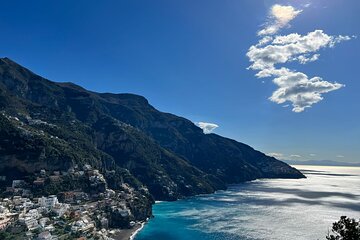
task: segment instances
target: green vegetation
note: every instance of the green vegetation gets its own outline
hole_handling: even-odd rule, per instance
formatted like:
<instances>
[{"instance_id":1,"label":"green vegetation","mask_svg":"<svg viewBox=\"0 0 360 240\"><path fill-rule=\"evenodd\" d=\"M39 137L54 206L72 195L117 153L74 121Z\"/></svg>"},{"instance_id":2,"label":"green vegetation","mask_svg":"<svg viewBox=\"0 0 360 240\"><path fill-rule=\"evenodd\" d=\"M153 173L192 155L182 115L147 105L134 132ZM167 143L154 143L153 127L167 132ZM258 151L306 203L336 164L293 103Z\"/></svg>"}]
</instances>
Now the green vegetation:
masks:
<instances>
[{"instance_id":1,"label":"green vegetation","mask_svg":"<svg viewBox=\"0 0 360 240\"><path fill-rule=\"evenodd\" d=\"M0 231L0 240L21 240L26 239L26 237L24 233L20 233L14 234L4 231Z\"/></svg>"},{"instance_id":2,"label":"green vegetation","mask_svg":"<svg viewBox=\"0 0 360 240\"><path fill-rule=\"evenodd\" d=\"M359 240L360 238L360 220L358 221L354 219L349 218L345 216L341 216L340 220L334 223L332 227L331 234L329 233L327 237L325 238L328 240Z\"/></svg>"},{"instance_id":3,"label":"green vegetation","mask_svg":"<svg viewBox=\"0 0 360 240\"><path fill-rule=\"evenodd\" d=\"M277 160L253 149L247 145L213 134L205 134L189 120L170 114L161 112L152 107L144 97L128 94L104 94L91 92L71 83L54 83L39 76L6 58L2 58L0 64L0 176L6 176L7 184L13 179L24 179L43 169L51 171L58 170L68 170L71 166L89 164L104 173L113 172L104 176L113 189L118 189L123 181L136 189L140 189L142 185L146 185L153 197L158 200L171 200L202 193L210 193L218 189L224 189L228 183L235 183L265 177L278 177L297 178L304 177L300 172ZM48 183L42 193L50 194L66 190L66 187ZM69 187L76 188L75 183L65 182Z\"/></svg>"}]
</instances>

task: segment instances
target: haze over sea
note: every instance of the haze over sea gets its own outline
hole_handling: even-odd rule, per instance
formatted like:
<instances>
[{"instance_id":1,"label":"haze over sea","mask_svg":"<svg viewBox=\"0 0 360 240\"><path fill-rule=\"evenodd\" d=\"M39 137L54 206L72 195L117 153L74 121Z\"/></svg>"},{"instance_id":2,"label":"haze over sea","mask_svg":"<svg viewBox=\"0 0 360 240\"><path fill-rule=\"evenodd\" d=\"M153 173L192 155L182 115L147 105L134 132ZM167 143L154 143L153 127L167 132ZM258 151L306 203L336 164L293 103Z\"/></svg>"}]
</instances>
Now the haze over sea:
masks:
<instances>
[{"instance_id":1,"label":"haze over sea","mask_svg":"<svg viewBox=\"0 0 360 240\"><path fill-rule=\"evenodd\" d=\"M151 239L162 240L236 240L309 240L324 239L333 222L338 220L340 216L344 215L354 218L360 219L360 168L352 167L304 166L295 166L306 175L308 179L268 179L258 180L242 184L230 186L228 190L209 195L204 195L174 202L162 202L154 205L153 212L155 216L136 237L136 240L147 240Z\"/></svg>"}]
</instances>

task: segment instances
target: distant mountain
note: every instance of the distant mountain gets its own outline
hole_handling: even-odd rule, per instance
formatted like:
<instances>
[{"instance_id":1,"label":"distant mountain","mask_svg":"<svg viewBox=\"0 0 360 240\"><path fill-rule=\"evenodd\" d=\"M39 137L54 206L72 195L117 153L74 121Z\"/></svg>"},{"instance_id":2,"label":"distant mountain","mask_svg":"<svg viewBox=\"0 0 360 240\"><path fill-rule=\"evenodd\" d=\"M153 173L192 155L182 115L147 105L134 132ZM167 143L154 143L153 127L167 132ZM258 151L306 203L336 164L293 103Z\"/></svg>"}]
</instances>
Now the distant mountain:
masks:
<instances>
[{"instance_id":1,"label":"distant mountain","mask_svg":"<svg viewBox=\"0 0 360 240\"><path fill-rule=\"evenodd\" d=\"M131 94L98 93L89 91L72 83L56 83L43 78L7 58L1 58L0 66L0 175L5 175L9 181L15 178L23 177L41 169L56 170L67 169L76 164L90 164L103 171L114 170L118 176L118 181L125 181L138 188L145 185L156 200L173 200L186 196L204 193L210 193L218 189L224 189L228 183L236 183L261 178L304 178L299 171L242 143L214 134L204 134L201 129L187 119L159 111L152 107L144 97ZM121 183L113 180L113 187Z\"/></svg>"},{"instance_id":2,"label":"distant mountain","mask_svg":"<svg viewBox=\"0 0 360 240\"><path fill-rule=\"evenodd\" d=\"M309 165L328 166L347 166L360 167L360 163L343 162L330 160L308 160L304 161L296 160L282 160L285 162L291 165Z\"/></svg>"}]
</instances>

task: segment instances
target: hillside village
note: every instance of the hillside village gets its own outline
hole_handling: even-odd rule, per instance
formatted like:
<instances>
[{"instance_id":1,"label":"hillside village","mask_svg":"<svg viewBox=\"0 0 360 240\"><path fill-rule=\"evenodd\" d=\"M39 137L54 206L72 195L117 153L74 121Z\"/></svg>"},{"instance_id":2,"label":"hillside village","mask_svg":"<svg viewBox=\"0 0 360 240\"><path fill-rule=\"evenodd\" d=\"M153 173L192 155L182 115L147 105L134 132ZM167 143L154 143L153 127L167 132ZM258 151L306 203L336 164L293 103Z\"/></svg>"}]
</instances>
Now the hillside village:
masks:
<instances>
[{"instance_id":1,"label":"hillside village","mask_svg":"<svg viewBox=\"0 0 360 240\"><path fill-rule=\"evenodd\" d=\"M125 183L122 183L122 191L115 191L109 188L103 174L98 171L87 164L81 167L76 166L71 168L67 172L54 171L50 173L44 169L37 173L33 181L31 182L24 180L13 180L12 185L7 187L5 191L1 194L0 203L0 239L35 239L44 240L67 239L111 239L124 229L132 228L140 224L138 217L144 210L138 203L141 197L138 192ZM64 183L65 179L70 179L79 181L83 181L87 187L83 189L61 192L55 195L37 196L46 186L50 186L54 183ZM143 190L145 194L148 190L144 187Z\"/></svg>"},{"instance_id":2,"label":"hillside village","mask_svg":"<svg viewBox=\"0 0 360 240\"><path fill-rule=\"evenodd\" d=\"M207 194L226 189L227 185L263 178L305 178L300 171L243 143L214 134L204 134L203 130L188 119L159 111L143 96L125 93L101 93L90 91L71 82L60 83L51 81L39 76L8 58L0 58L0 229L0 239L119 239L119 233L130 232L152 215L152 206L154 200L171 201L201 194Z\"/></svg>"}]
</instances>

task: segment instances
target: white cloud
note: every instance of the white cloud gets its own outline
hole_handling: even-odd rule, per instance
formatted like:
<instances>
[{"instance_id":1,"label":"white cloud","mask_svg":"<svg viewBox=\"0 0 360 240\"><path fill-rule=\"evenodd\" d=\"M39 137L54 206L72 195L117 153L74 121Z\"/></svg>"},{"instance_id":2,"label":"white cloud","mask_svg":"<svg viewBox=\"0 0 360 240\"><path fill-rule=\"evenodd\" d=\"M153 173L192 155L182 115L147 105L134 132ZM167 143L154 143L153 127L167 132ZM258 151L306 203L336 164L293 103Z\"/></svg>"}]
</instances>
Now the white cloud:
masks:
<instances>
[{"instance_id":1,"label":"white cloud","mask_svg":"<svg viewBox=\"0 0 360 240\"><path fill-rule=\"evenodd\" d=\"M215 129L219 127L217 124L211 123L202 122L199 122L195 123L195 124L202 129L205 134L209 134L210 133Z\"/></svg>"},{"instance_id":2,"label":"white cloud","mask_svg":"<svg viewBox=\"0 0 360 240\"><path fill-rule=\"evenodd\" d=\"M287 35L265 36L260 39L257 44L251 46L247 53L251 65L247 68L258 71L255 76L259 78L274 77L273 81L278 87L268 99L279 104L283 104L289 102L292 104L292 111L297 112L301 112L323 99L322 94L339 89L345 85L336 82L332 83L324 80L319 76L309 77L304 73L284 67L279 68L277 65L293 62L304 64L318 60L321 55L317 52L324 48L332 48L338 43L349 40L354 37L340 35L336 36L332 36L325 33L321 30L316 30L303 35L292 33ZM281 26L285 26L302 11L289 6L274 5L271 9L272 23L258 33L266 30L271 27ZM282 27L277 27L277 31ZM266 35L265 33L259 35Z\"/></svg>"},{"instance_id":3,"label":"white cloud","mask_svg":"<svg viewBox=\"0 0 360 240\"><path fill-rule=\"evenodd\" d=\"M308 154L312 157L316 156L316 154L312 153L310 154Z\"/></svg>"},{"instance_id":4,"label":"white cloud","mask_svg":"<svg viewBox=\"0 0 360 240\"><path fill-rule=\"evenodd\" d=\"M311 56L310 56L306 54L302 55L301 55L296 58L296 60L297 60L302 64L306 64L306 63L315 61L319 59L320 54L314 54Z\"/></svg>"},{"instance_id":5,"label":"white cloud","mask_svg":"<svg viewBox=\"0 0 360 240\"><path fill-rule=\"evenodd\" d=\"M289 22L295 18L296 16L302 12L302 10L298 10L291 6L285 6L277 4L276 4L271 7L269 15L269 19L264 29L260 30L257 35L270 35L274 34L280 30L282 28L288 26Z\"/></svg>"},{"instance_id":6,"label":"white cloud","mask_svg":"<svg viewBox=\"0 0 360 240\"><path fill-rule=\"evenodd\" d=\"M286 155L282 153L276 152L271 152L266 154L269 156L271 156L281 160L293 159L298 158L296 159L302 158L302 156L297 154Z\"/></svg>"},{"instance_id":7,"label":"white cloud","mask_svg":"<svg viewBox=\"0 0 360 240\"><path fill-rule=\"evenodd\" d=\"M278 87L273 93L269 99L275 103L282 104L288 101L292 103L293 109L291 109L295 112L300 112L323 99L321 94L336 90L344 86L338 83L331 83L323 80L319 77L313 77L310 80L306 74L299 72L293 72L288 69L282 69L282 74L277 76L273 81Z\"/></svg>"},{"instance_id":8,"label":"white cloud","mask_svg":"<svg viewBox=\"0 0 360 240\"><path fill-rule=\"evenodd\" d=\"M340 155L335 156L338 158L344 158L346 156Z\"/></svg>"},{"instance_id":9,"label":"white cloud","mask_svg":"<svg viewBox=\"0 0 360 240\"><path fill-rule=\"evenodd\" d=\"M338 43L351 39L351 37L339 35L340 36L329 36L321 30L316 30L305 35L294 33L282 36L277 36L274 38L263 38L259 40L259 43L250 47L247 54L251 63L252 63L249 68L253 70L259 70L258 77L268 77L272 74L265 72L274 69L276 64L283 64L292 61L297 61L303 64L308 62L315 61L319 58L320 54L313 54L322 48L329 47L333 47Z\"/></svg>"},{"instance_id":10,"label":"white cloud","mask_svg":"<svg viewBox=\"0 0 360 240\"><path fill-rule=\"evenodd\" d=\"M356 36L351 36L353 37L340 35L336 37L333 41L330 46L332 47L336 46L334 45L342 41L347 41L352 39L350 38L356 38Z\"/></svg>"},{"instance_id":11,"label":"white cloud","mask_svg":"<svg viewBox=\"0 0 360 240\"><path fill-rule=\"evenodd\" d=\"M267 36L263 37L263 38L259 40L258 44L256 45L257 47L262 46L266 44L267 44L273 40L274 39L270 36Z\"/></svg>"},{"instance_id":12,"label":"white cloud","mask_svg":"<svg viewBox=\"0 0 360 240\"><path fill-rule=\"evenodd\" d=\"M267 155L278 159L284 159L284 154L276 152L269 152L271 153L267 153Z\"/></svg>"}]
</instances>

